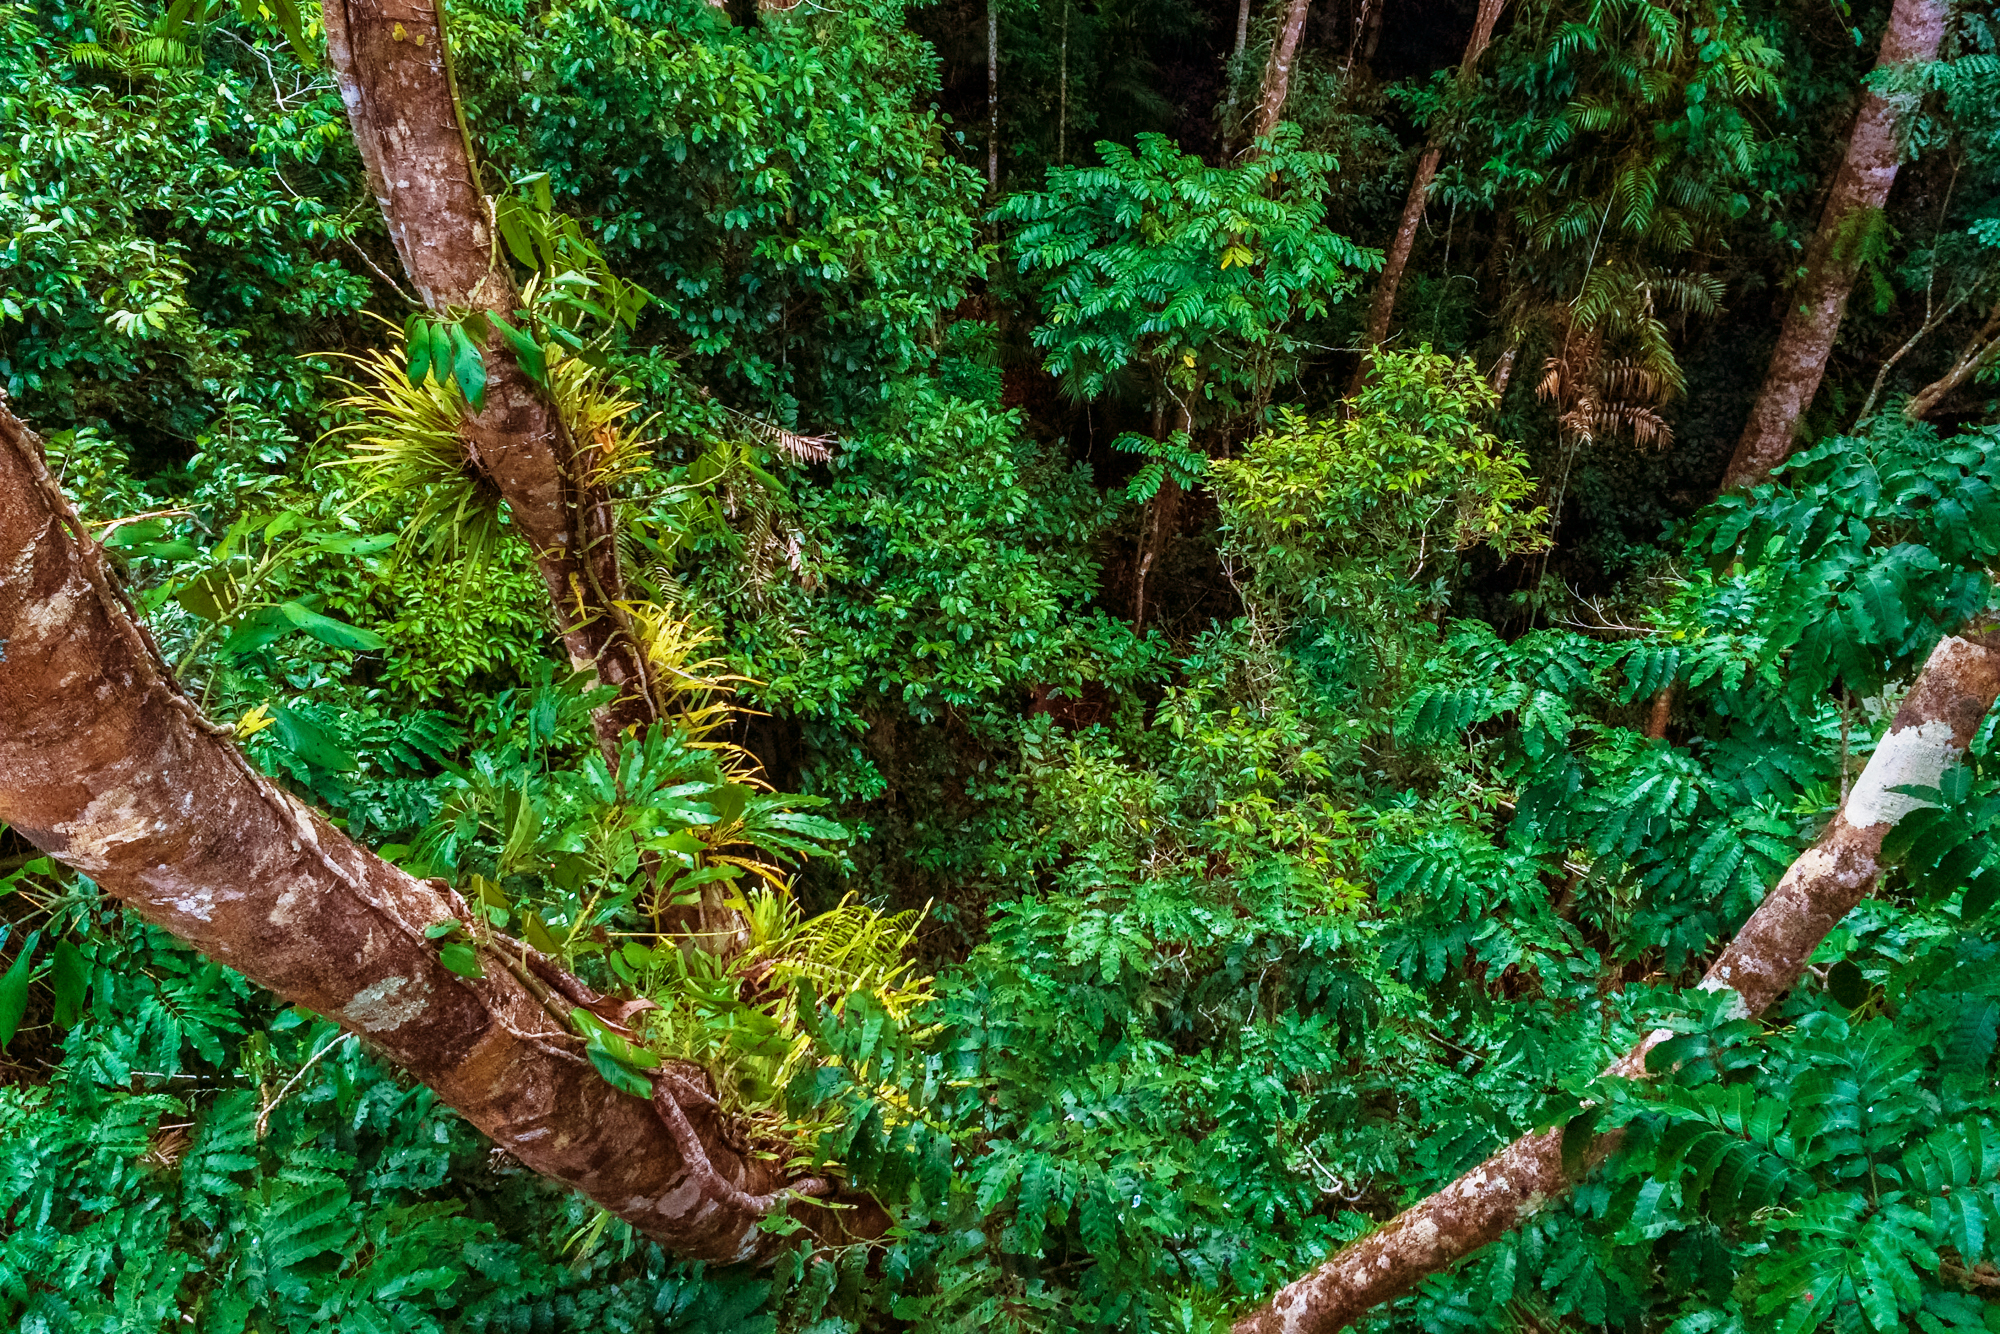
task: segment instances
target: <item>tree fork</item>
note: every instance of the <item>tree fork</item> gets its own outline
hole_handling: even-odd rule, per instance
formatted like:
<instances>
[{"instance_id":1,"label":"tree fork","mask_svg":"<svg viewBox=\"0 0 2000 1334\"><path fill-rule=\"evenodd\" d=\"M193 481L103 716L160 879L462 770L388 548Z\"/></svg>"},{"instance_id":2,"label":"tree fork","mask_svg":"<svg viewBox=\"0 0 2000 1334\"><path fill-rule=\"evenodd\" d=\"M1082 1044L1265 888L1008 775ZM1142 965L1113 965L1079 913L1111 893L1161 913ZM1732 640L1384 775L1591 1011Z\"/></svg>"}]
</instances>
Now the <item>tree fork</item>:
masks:
<instances>
[{"instance_id":1,"label":"tree fork","mask_svg":"<svg viewBox=\"0 0 2000 1334\"><path fill-rule=\"evenodd\" d=\"M401 263L427 308L438 313L472 310L515 321L518 293L498 247L491 204L479 184L476 161L458 102L441 5L421 0L324 0L323 11L330 58L368 178ZM609 497L579 474L573 446L554 407L539 395L496 330L481 348L488 375L484 406L465 415L461 432L471 461L498 489L534 552L573 666L592 670L621 693L595 717L600 744L615 750L620 732L659 716L647 683L644 653L618 603L624 593Z\"/></svg>"},{"instance_id":2,"label":"tree fork","mask_svg":"<svg viewBox=\"0 0 2000 1334\"><path fill-rule=\"evenodd\" d=\"M1864 89L1845 153L1803 260L1803 278L1788 297L1784 320L1763 383L1722 481L1722 490L1757 484L1790 455L1799 420L1816 396L1860 266L1858 228L1885 205L1899 170L1898 124L1901 108L1870 89ZM1875 69L1879 73L1935 60L1949 15L1949 0L1895 0L1882 40Z\"/></svg>"},{"instance_id":3,"label":"tree fork","mask_svg":"<svg viewBox=\"0 0 2000 1334\"><path fill-rule=\"evenodd\" d=\"M782 1240L758 1229L758 1206L791 1186L771 1163L732 1148L715 1107L688 1108L682 1125L668 1125L649 1103L610 1087L534 993L503 967L472 980L445 970L424 930L440 920L468 920L466 903L439 881L419 880L370 853L271 782L181 693L82 523L46 469L41 442L0 400L0 820L166 931L279 995L360 1034L527 1167L578 1190L678 1255L723 1263L770 1258ZM836 1213L801 1200L794 1207L821 1235L842 1240L879 1233L888 1218L864 1195ZM691 1130L705 1162L691 1162L676 1138ZM582 985L540 959L574 995Z\"/></svg>"},{"instance_id":4,"label":"tree fork","mask_svg":"<svg viewBox=\"0 0 2000 1334\"><path fill-rule=\"evenodd\" d=\"M1963 753L2000 694L2000 630L1971 630L1937 644L1859 779L1820 838L1794 862L1699 983L1703 990L1734 990L1741 1015L1757 1016L1797 983L1810 956L1831 929L1856 905L1881 873L1880 850L1887 832L1920 802L1891 790L1906 785L1934 786L1947 766ZM1519 1138L1462 1177L1341 1250L1232 1327L1232 1334L1331 1334L1524 1223L1576 1184L1563 1165L1561 1125ZM1609 1069L1614 1076L1641 1077L1647 1052L1670 1034L1656 1029ZM1607 1158L1620 1141L1617 1131L1596 1136L1582 1159L1586 1173Z\"/></svg>"}]
</instances>

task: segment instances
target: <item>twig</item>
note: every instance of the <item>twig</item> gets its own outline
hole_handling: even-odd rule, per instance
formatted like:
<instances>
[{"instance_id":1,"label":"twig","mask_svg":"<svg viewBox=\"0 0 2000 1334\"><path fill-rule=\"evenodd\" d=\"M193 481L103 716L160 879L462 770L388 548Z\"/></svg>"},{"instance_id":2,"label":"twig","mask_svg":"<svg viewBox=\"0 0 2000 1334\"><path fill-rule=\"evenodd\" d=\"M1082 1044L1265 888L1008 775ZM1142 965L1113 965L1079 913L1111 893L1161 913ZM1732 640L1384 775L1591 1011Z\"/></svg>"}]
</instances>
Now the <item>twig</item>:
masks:
<instances>
[{"instance_id":1,"label":"twig","mask_svg":"<svg viewBox=\"0 0 2000 1334\"><path fill-rule=\"evenodd\" d=\"M102 524L103 531L94 540L101 543L120 527L157 518L178 517L191 517L192 512L186 509L174 508L128 516L108 521Z\"/></svg>"},{"instance_id":2,"label":"twig","mask_svg":"<svg viewBox=\"0 0 2000 1334\"><path fill-rule=\"evenodd\" d=\"M266 1134L270 1115L298 1082L318 1061L337 1046L353 1037L352 1033L342 1032L337 1035L304 1063L266 1104L261 1109L256 1122L255 1136L260 1141Z\"/></svg>"}]
</instances>

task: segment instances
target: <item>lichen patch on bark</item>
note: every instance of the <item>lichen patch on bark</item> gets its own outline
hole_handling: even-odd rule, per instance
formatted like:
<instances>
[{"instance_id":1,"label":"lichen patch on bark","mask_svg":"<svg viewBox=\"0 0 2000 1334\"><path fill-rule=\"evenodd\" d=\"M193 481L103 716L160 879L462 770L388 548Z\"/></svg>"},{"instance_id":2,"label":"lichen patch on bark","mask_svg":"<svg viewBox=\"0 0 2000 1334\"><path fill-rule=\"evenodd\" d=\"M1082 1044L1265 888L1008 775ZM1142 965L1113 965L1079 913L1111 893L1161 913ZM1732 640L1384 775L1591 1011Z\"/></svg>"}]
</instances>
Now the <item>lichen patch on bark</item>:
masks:
<instances>
[{"instance_id":1,"label":"lichen patch on bark","mask_svg":"<svg viewBox=\"0 0 2000 1334\"><path fill-rule=\"evenodd\" d=\"M1850 793L1845 813L1849 822L1859 827L1874 825L1894 826L1911 811L1936 804L1894 789L1901 787L1936 788L1957 754L1952 722L1943 719L1892 731L1882 739Z\"/></svg>"}]
</instances>

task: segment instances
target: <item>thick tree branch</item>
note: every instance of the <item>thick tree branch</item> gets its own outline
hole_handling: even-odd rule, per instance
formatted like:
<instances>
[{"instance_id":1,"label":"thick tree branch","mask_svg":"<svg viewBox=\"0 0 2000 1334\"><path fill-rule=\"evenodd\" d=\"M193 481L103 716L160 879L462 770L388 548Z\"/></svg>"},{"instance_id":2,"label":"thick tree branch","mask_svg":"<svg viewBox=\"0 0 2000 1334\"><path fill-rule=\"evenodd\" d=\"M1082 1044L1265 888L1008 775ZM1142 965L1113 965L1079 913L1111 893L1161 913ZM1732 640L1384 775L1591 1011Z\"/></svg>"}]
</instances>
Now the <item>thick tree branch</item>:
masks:
<instances>
[{"instance_id":1,"label":"thick tree branch","mask_svg":"<svg viewBox=\"0 0 2000 1334\"><path fill-rule=\"evenodd\" d=\"M1862 261L1862 231L1871 215L1885 206L1902 158L1897 129L1902 107L1870 90L1865 90L1852 127L1849 143L1803 261L1803 278L1789 295L1784 321L1763 384L1722 482L1723 489L1758 483L1790 455L1799 421L1817 393ZM1879 51L1876 72L1893 71L1935 60L1949 13L1949 0L1895 0Z\"/></svg>"},{"instance_id":2,"label":"thick tree branch","mask_svg":"<svg viewBox=\"0 0 2000 1334\"><path fill-rule=\"evenodd\" d=\"M2000 632L1969 633L1944 639L1932 653L1862 775L1819 840L1798 858L1703 978L1702 989L1735 991L1743 1015L1758 1015L1796 984L1815 948L1876 881L1883 838L1918 802L1891 790L1904 785L1934 786L1946 767L1964 751L2000 693ZM1234 1326L1231 1334L1331 1334L1516 1228L1575 1184L1563 1165L1561 1126L1519 1138L1470 1172L1345 1248ZM1649 1034L1611 1068L1611 1074L1635 1077L1643 1074L1645 1054L1669 1035L1663 1030ZM1606 1157L1618 1143L1615 1132L1597 1137L1583 1158L1586 1172Z\"/></svg>"},{"instance_id":3,"label":"thick tree branch","mask_svg":"<svg viewBox=\"0 0 2000 1334\"><path fill-rule=\"evenodd\" d=\"M446 971L423 932L436 921L465 917L466 905L440 882L419 880L374 856L266 779L181 693L43 461L41 442L0 402L0 820L169 932L276 993L359 1033L528 1167L578 1189L678 1254L721 1262L757 1259L775 1246L752 1205L789 1189L775 1165L732 1148L712 1108L692 1119L699 1164L651 1105L607 1085L526 986L499 969L476 981ZM868 1201L837 1213L800 1204L801 1214L833 1236L880 1229L885 1217ZM592 995L564 974L565 994Z\"/></svg>"},{"instance_id":4,"label":"thick tree branch","mask_svg":"<svg viewBox=\"0 0 2000 1334\"><path fill-rule=\"evenodd\" d=\"M424 303L435 313L480 311L515 322L518 293L503 259L455 94L441 11L432 0L324 0L323 10L330 57L366 171L400 260ZM613 748L620 730L658 717L645 682L644 656L618 605L624 594L609 497L586 483L558 414L529 381L496 330L482 348L488 376L483 409L465 417L463 434L469 458L499 489L519 530L533 548L573 665L592 669L621 695L598 714L600 741Z\"/></svg>"}]
</instances>

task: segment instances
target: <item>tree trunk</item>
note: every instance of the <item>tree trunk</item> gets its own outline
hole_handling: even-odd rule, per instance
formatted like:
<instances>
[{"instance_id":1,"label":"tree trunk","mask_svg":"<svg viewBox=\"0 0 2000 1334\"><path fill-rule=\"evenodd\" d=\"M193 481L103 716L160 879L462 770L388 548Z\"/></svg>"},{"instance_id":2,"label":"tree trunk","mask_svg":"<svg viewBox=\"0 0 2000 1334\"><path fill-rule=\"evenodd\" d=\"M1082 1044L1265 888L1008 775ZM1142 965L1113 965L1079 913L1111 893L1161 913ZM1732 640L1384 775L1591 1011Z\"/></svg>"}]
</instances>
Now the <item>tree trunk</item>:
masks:
<instances>
[{"instance_id":1,"label":"tree trunk","mask_svg":"<svg viewBox=\"0 0 2000 1334\"><path fill-rule=\"evenodd\" d=\"M1134 631L1143 636L1147 610L1147 592L1149 577L1177 533L1180 516L1182 489L1170 475L1163 479L1159 489L1146 509L1146 522L1141 529L1135 578Z\"/></svg>"},{"instance_id":2,"label":"tree trunk","mask_svg":"<svg viewBox=\"0 0 2000 1334\"><path fill-rule=\"evenodd\" d=\"M1364 338L1363 356L1349 384L1348 395L1358 392L1365 381L1370 357L1387 337L1399 285L1425 210L1428 194L1441 160L1443 125L1434 128L1417 166L1396 233L1384 258L1384 265L1374 292ZM1507 0L1480 0L1475 22L1459 68L1460 85L1468 83L1490 39Z\"/></svg>"},{"instance_id":3,"label":"tree trunk","mask_svg":"<svg viewBox=\"0 0 2000 1334\"><path fill-rule=\"evenodd\" d=\"M997 194L1000 188L998 59L999 53L997 11L997 0L987 0L986 16L987 30L987 77L988 149L987 176L990 190Z\"/></svg>"},{"instance_id":4,"label":"tree trunk","mask_svg":"<svg viewBox=\"0 0 2000 1334\"><path fill-rule=\"evenodd\" d=\"M1253 139L1260 140L1272 135L1280 121L1289 90L1289 85L1306 21L1310 0L1289 0L1263 77Z\"/></svg>"},{"instance_id":5,"label":"tree trunk","mask_svg":"<svg viewBox=\"0 0 2000 1334\"><path fill-rule=\"evenodd\" d=\"M428 4L406 5L384 0L324 0L323 13L330 57L369 179L401 262L425 304L435 313L481 311L515 322L518 294L500 253L453 85L440 10ZM644 656L617 604L624 596L610 498L578 477L571 443L554 408L535 390L496 331L483 346L487 384L484 408L465 417L463 435L469 458L499 489L518 529L531 545L560 624L570 660L621 691L596 719L600 743L614 749L620 731L658 716L646 680Z\"/></svg>"},{"instance_id":6,"label":"tree trunk","mask_svg":"<svg viewBox=\"0 0 2000 1334\"><path fill-rule=\"evenodd\" d=\"M0 766L0 820L162 928L283 997L336 1021L430 1087L498 1145L535 1171L576 1188L679 1255L729 1263L768 1255L780 1239L757 1229L764 1197L786 1185L772 1164L731 1148L715 1109L693 1096L677 1127L644 1101L615 1090L597 1074L575 1039L496 953L479 980L446 971L424 929L440 920L470 921L465 903L440 881L420 881L376 857L262 776L177 687L81 523L46 470L41 443L0 401ZM843 1235L887 1221L865 1198L844 1224L826 1210L801 1206L809 1221ZM550 987L587 1002L592 995L548 961L514 946ZM681 1084L704 1078L690 1065Z\"/></svg>"},{"instance_id":7,"label":"tree trunk","mask_svg":"<svg viewBox=\"0 0 2000 1334\"><path fill-rule=\"evenodd\" d=\"M1945 638L1933 651L1864 772L1819 840L1796 860L1701 981L1703 990L1735 990L1741 1015L1758 1015L1798 982L1808 959L1829 931L1858 903L1880 874L1879 855L1884 836L1917 802L1890 789L1905 785L1933 785L1971 740L2000 693L2000 630ZM1567 1192L1575 1182L1563 1168L1562 1126L1520 1138L1448 1186L1348 1246L1233 1327L1232 1334L1330 1334L1512 1230ZM1611 1068L1613 1075L1643 1076L1645 1054L1669 1033L1651 1032ZM1617 1133L1597 1136L1582 1159L1587 1172L1618 1146Z\"/></svg>"},{"instance_id":8,"label":"tree trunk","mask_svg":"<svg viewBox=\"0 0 2000 1334\"><path fill-rule=\"evenodd\" d=\"M1898 122L1903 108L1865 89L1844 157L1803 260L1803 277L1791 294L1767 374L1721 485L1725 490L1762 481L1790 455L1799 421L1818 391L1860 264L1859 232L1886 203L1899 168ZM1930 62L1936 57L1948 16L1949 0L1895 0L1878 54L1877 71Z\"/></svg>"},{"instance_id":9,"label":"tree trunk","mask_svg":"<svg viewBox=\"0 0 2000 1334\"><path fill-rule=\"evenodd\" d=\"M1648 720L1643 734L1650 739L1665 739L1671 721L1676 692L1674 685L1669 685L1657 691L1651 702Z\"/></svg>"},{"instance_id":10,"label":"tree trunk","mask_svg":"<svg viewBox=\"0 0 2000 1334\"><path fill-rule=\"evenodd\" d=\"M1911 421L1921 421L1930 414L1945 397L1971 379L1981 368L2000 356L2000 304L1996 304L1985 323L1945 375L1918 391L1904 406L1904 416Z\"/></svg>"},{"instance_id":11,"label":"tree trunk","mask_svg":"<svg viewBox=\"0 0 2000 1334\"><path fill-rule=\"evenodd\" d=\"M1220 122L1220 151L1222 160L1226 162L1235 157L1234 148L1240 128L1237 113L1239 102L1238 90L1241 73L1239 63L1246 47L1253 0L1239 0L1239 5L1234 43L1231 54L1225 66L1225 78L1229 90Z\"/></svg>"}]
</instances>

